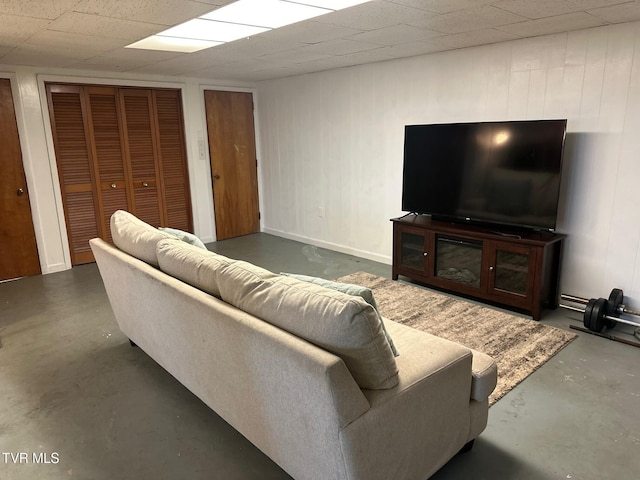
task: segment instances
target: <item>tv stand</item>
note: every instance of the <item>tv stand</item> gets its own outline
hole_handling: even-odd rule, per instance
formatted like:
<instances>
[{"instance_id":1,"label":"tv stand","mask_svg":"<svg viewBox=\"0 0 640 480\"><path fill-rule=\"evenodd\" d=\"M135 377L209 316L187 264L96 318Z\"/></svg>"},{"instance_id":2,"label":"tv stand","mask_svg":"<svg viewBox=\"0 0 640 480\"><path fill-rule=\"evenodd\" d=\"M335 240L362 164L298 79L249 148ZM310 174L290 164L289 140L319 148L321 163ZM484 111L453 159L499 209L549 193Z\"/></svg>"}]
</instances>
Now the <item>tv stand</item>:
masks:
<instances>
[{"instance_id":1,"label":"tv stand","mask_svg":"<svg viewBox=\"0 0 640 480\"><path fill-rule=\"evenodd\" d=\"M401 275L432 287L530 313L534 320L539 320L543 308L557 309L559 293L559 273L563 243L566 235L541 231L502 232L492 231L479 226L433 220L430 216L409 214L392 220L394 233L392 278L396 280Z\"/></svg>"},{"instance_id":2,"label":"tv stand","mask_svg":"<svg viewBox=\"0 0 640 480\"><path fill-rule=\"evenodd\" d=\"M522 238L521 235L512 233L509 233L497 231L490 231L487 233L498 235L498 236L511 238L520 239Z\"/></svg>"}]
</instances>

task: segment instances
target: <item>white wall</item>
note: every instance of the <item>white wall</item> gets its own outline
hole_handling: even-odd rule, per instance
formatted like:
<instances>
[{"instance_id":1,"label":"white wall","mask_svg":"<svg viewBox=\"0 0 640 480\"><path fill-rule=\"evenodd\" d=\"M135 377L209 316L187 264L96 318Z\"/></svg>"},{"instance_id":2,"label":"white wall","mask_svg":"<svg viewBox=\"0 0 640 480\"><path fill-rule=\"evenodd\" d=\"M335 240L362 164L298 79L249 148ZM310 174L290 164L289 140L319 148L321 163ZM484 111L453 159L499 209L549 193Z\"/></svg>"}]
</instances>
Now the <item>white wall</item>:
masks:
<instances>
[{"instance_id":1,"label":"white wall","mask_svg":"<svg viewBox=\"0 0 640 480\"><path fill-rule=\"evenodd\" d=\"M207 142L206 118L204 112L203 89L217 89L251 91L251 85L241 82L229 82L173 77L130 75L115 73L57 70L0 65L0 77L9 78L11 82L25 170L42 272L50 273L71 268L71 264L54 149L44 87L45 82L62 82L178 88L182 91L187 153L195 233L206 242L215 240L215 230L209 156Z\"/></svg>"},{"instance_id":2,"label":"white wall","mask_svg":"<svg viewBox=\"0 0 640 480\"><path fill-rule=\"evenodd\" d=\"M560 290L588 297L608 296L608 291L615 286L623 289L630 303L640 303L640 160L640 23L624 24L392 61L264 82L258 85L262 150L261 161L264 231L390 263L392 244L391 218L401 214L403 128L405 124L516 119L568 118L568 132L558 230L569 235L565 248Z\"/></svg>"}]
</instances>

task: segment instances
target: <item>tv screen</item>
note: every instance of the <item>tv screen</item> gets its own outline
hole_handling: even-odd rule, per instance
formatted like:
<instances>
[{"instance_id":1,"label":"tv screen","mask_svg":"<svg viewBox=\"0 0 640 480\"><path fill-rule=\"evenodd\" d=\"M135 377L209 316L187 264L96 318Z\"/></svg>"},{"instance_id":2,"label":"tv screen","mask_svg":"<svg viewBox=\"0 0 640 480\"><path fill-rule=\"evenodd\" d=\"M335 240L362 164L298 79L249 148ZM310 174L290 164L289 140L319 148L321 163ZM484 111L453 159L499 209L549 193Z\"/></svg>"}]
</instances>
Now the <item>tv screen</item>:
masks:
<instances>
[{"instance_id":1,"label":"tv screen","mask_svg":"<svg viewBox=\"0 0 640 480\"><path fill-rule=\"evenodd\" d=\"M535 229L554 230L556 223L563 150L566 128L566 120L547 120L415 125L405 126L402 211L429 215L446 220L506 225Z\"/></svg>"}]
</instances>

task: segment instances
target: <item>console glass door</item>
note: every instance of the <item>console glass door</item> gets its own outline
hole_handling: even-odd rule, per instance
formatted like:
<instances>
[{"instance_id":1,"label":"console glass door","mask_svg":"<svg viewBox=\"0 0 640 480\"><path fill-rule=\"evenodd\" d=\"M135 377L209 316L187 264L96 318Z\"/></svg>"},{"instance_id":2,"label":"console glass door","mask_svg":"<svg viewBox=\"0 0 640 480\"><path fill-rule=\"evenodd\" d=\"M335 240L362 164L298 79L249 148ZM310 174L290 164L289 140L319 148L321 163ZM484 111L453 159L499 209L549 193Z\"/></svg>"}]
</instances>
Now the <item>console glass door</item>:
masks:
<instances>
[{"instance_id":1,"label":"console glass door","mask_svg":"<svg viewBox=\"0 0 640 480\"><path fill-rule=\"evenodd\" d=\"M527 295L528 288L529 268L530 255L506 250L496 249L495 276L494 288L500 290L521 295Z\"/></svg>"},{"instance_id":2,"label":"console glass door","mask_svg":"<svg viewBox=\"0 0 640 480\"><path fill-rule=\"evenodd\" d=\"M401 265L405 267L421 271L425 271L425 239L424 235L402 232L401 235Z\"/></svg>"}]
</instances>

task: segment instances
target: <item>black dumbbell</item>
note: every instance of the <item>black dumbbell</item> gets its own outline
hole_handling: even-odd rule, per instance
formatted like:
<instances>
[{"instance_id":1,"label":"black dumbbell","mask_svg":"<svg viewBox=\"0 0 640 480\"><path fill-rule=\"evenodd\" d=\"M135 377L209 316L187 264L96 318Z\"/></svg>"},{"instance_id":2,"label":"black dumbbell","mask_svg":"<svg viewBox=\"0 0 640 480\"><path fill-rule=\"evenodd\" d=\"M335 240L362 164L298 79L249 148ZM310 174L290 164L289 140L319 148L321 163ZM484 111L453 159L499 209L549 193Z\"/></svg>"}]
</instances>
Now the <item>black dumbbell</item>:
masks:
<instances>
[{"instance_id":1,"label":"black dumbbell","mask_svg":"<svg viewBox=\"0 0 640 480\"><path fill-rule=\"evenodd\" d=\"M611 292L608 299L602 298L597 299L593 298L588 300L583 298L569 295L561 295L561 298L572 302L585 304L585 310L561 304L558 306L583 313L583 323L585 327L591 331L600 332L605 328L613 328L618 322L634 326L639 327L639 323L620 318L620 314L624 313L629 315L640 316L640 313L626 308L624 304L624 295L622 289L614 288Z\"/></svg>"}]
</instances>

